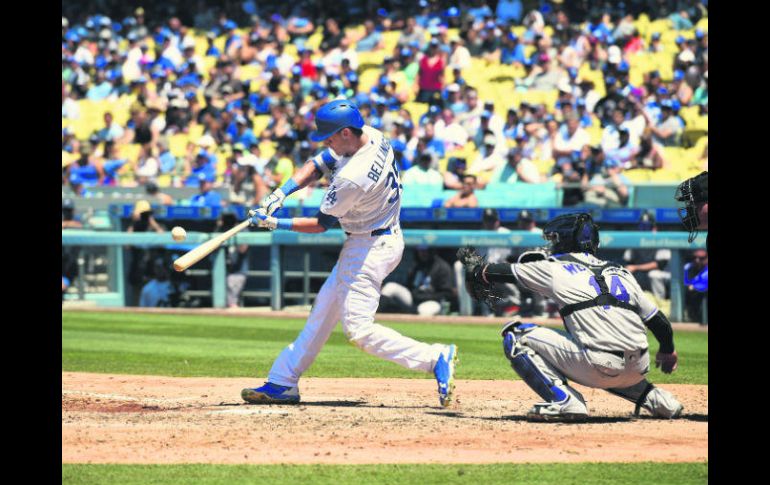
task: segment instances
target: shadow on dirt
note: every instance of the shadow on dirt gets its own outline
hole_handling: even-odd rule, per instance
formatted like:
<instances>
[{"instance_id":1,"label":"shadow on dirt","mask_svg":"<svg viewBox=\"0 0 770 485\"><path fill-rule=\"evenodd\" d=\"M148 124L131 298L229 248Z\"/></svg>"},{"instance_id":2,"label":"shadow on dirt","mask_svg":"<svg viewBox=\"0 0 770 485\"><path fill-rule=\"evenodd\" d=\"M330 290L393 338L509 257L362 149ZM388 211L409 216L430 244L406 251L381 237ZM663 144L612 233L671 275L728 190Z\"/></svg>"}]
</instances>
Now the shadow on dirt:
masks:
<instances>
[{"instance_id":1,"label":"shadow on dirt","mask_svg":"<svg viewBox=\"0 0 770 485\"><path fill-rule=\"evenodd\" d=\"M591 416L585 419L576 421L531 421L531 422L561 424L596 424L615 423L632 422L638 420L652 420L659 421L662 419L649 416L641 416L637 417L631 416ZM473 419L491 421L499 421L530 422L525 415L512 415L492 417L467 415L460 412L444 412L426 411L427 414L452 418L467 419ZM698 414L686 414L677 419L683 421L708 422L708 415Z\"/></svg>"}]
</instances>

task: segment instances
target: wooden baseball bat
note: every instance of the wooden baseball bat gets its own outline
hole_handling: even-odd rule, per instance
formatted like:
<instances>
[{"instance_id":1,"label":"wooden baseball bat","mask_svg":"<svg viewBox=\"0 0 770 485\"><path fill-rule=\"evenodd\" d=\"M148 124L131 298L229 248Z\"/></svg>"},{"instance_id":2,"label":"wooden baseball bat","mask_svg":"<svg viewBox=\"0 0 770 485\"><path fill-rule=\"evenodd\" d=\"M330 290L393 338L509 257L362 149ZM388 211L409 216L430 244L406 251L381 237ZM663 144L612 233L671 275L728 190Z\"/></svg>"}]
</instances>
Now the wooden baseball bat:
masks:
<instances>
[{"instance_id":1,"label":"wooden baseball bat","mask_svg":"<svg viewBox=\"0 0 770 485\"><path fill-rule=\"evenodd\" d=\"M226 241L241 231L249 226L249 220L247 219L229 230L209 240L202 243L175 260L173 264L174 269L178 272L184 271L217 249Z\"/></svg>"}]
</instances>

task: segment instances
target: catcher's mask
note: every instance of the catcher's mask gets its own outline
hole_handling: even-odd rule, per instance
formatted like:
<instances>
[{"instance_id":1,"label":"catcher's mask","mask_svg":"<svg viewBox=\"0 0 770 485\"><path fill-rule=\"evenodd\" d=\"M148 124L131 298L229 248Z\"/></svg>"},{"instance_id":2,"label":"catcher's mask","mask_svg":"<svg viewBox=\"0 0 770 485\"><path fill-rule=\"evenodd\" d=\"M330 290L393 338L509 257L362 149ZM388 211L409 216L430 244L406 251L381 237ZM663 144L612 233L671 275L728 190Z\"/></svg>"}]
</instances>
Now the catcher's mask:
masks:
<instances>
[{"instance_id":1,"label":"catcher's mask","mask_svg":"<svg viewBox=\"0 0 770 485\"><path fill-rule=\"evenodd\" d=\"M708 202L708 172L705 171L697 176L686 180L678 186L675 195L675 199L682 204L678 208L678 214L683 224L689 233L688 242L692 242L698 234L698 227L700 224L700 220L698 212L698 205L702 203Z\"/></svg>"},{"instance_id":2,"label":"catcher's mask","mask_svg":"<svg viewBox=\"0 0 770 485\"><path fill-rule=\"evenodd\" d=\"M543 237L550 243L547 248L550 254L558 254L574 252L583 252L595 254L599 246L599 237L598 226L594 223L590 213L573 213L559 216L549 221L543 229Z\"/></svg>"}]
</instances>

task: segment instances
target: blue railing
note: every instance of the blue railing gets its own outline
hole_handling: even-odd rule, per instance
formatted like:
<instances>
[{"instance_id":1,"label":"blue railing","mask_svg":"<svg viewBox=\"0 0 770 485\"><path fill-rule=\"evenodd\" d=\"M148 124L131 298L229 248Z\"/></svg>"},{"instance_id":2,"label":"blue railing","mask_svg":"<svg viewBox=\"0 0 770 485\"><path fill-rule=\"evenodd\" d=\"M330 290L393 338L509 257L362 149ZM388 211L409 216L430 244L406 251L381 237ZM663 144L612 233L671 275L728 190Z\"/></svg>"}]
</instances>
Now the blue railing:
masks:
<instances>
[{"instance_id":1,"label":"blue railing","mask_svg":"<svg viewBox=\"0 0 770 485\"><path fill-rule=\"evenodd\" d=\"M683 252L705 247L706 234L702 234L692 243L687 243L688 235L684 232L640 232L602 231L601 236L601 248L608 249L642 248L647 249L672 249L672 257L669 263L671 275L671 319L677 321L682 320L683 286ZM234 243L255 246L270 246L270 283L272 308L278 310L282 308L282 290L281 285L283 268L280 248L284 246L341 246L346 237L343 231L335 229L319 234L305 234L281 231L269 232L246 232L236 235ZM479 247L541 247L545 243L539 234L523 231L512 231L504 234L480 231L460 230L429 230L407 229L403 231L406 246L427 245L437 247L460 247L468 245ZM184 245L174 242L169 233L136 233L77 230L63 230L62 235L62 245L93 246L163 246L170 250L186 251L212 237L212 234L195 232L189 233ZM224 307L226 298L226 272L224 252L221 248L212 254L212 301L214 307ZM112 295L119 305L125 305L124 269L122 251L115 251L115 260L111 262L112 271L116 271L116 292Z\"/></svg>"}]
</instances>

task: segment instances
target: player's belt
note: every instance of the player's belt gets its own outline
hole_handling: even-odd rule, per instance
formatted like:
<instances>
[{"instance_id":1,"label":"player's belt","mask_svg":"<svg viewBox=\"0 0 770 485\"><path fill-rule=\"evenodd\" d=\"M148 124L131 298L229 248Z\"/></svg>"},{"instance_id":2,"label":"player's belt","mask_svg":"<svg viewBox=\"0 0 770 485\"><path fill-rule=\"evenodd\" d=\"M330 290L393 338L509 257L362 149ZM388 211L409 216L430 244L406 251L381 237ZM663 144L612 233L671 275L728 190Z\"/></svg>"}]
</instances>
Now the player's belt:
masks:
<instances>
[{"instance_id":1,"label":"player's belt","mask_svg":"<svg viewBox=\"0 0 770 485\"><path fill-rule=\"evenodd\" d=\"M388 235L392 234L396 232L398 227L394 225L394 226L374 230L369 234L373 237L384 235ZM349 232L345 232L345 234L349 236L353 234Z\"/></svg>"},{"instance_id":2,"label":"player's belt","mask_svg":"<svg viewBox=\"0 0 770 485\"><path fill-rule=\"evenodd\" d=\"M624 358L627 352L621 351L613 351L593 348L584 346L585 349L600 352L608 353L619 357ZM640 357L644 355L649 351L645 348L638 351L640 356ZM627 351L630 353L633 353L637 351Z\"/></svg>"}]
</instances>

